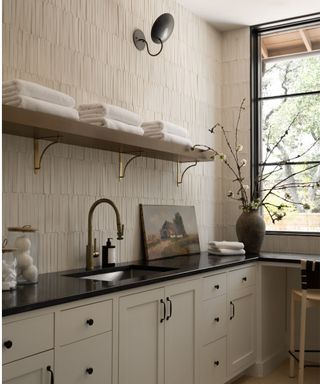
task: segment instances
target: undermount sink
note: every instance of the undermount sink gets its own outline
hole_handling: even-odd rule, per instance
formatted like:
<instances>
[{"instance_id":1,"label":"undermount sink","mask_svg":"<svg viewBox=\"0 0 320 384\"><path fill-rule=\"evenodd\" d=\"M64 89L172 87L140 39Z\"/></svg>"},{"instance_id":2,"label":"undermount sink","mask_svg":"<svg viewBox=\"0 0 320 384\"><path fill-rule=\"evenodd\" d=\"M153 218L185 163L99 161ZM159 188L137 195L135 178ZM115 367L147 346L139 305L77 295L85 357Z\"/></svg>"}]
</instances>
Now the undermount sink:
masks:
<instances>
[{"instance_id":1,"label":"undermount sink","mask_svg":"<svg viewBox=\"0 0 320 384\"><path fill-rule=\"evenodd\" d=\"M102 281L113 282L132 279L137 278L146 278L150 276L158 275L166 272L174 270L175 268L152 266L130 265L126 265L128 266L117 267L99 270L93 271L83 272L65 275L65 276L83 279L95 280Z\"/></svg>"}]
</instances>

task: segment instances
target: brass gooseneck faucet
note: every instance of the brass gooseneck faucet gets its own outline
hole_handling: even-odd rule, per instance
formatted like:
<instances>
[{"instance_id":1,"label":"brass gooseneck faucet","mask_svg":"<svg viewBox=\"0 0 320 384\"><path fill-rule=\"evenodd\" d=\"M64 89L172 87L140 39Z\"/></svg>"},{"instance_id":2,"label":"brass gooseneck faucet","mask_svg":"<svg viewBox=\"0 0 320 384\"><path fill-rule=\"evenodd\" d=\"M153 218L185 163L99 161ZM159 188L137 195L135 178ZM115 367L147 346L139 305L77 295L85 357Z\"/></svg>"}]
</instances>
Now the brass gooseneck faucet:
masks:
<instances>
[{"instance_id":1,"label":"brass gooseneck faucet","mask_svg":"<svg viewBox=\"0 0 320 384\"><path fill-rule=\"evenodd\" d=\"M93 203L89 211L88 218L88 240L86 258L86 270L93 270L93 259L94 255L98 254L96 247L96 240L93 246L92 235L92 219L95 208L102 203L106 203L112 206L114 210L116 215L117 229L117 239L122 240L123 238L124 226L121 222L119 212L115 204L110 199L102 198Z\"/></svg>"}]
</instances>

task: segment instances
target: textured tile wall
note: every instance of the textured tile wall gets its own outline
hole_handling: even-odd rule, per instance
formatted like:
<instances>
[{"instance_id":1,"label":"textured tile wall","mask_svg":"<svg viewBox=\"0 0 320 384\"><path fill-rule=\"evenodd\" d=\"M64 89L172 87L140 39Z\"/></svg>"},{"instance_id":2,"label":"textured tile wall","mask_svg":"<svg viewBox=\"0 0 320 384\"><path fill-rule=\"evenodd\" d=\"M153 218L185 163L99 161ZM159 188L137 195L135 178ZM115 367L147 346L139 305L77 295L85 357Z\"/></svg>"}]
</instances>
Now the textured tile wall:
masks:
<instances>
[{"instance_id":1,"label":"textured tile wall","mask_svg":"<svg viewBox=\"0 0 320 384\"><path fill-rule=\"evenodd\" d=\"M74 96L78 103L101 101L113 103L138 112L146 119L166 119L185 126L194 142L207 143L219 142L219 138L213 138L207 130L215 121L221 121L221 49L221 34L172 0L3 0L3 79L21 78L38 82ZM30 139L5 135L3 139L3 233L8 226L30 224L38 228L40 233L40 272L46 272L84 266L88 209L97 198L108 197L116 202L126 227L124 240L116 243L121 262L141 258L141 247L138 203L195 205L202 249L206 249L208 239L221 237L221 202L220 189L223 182L219 164L201 164L186 174L182 187L176 187L175 163L149 159L137 159L130 166L125 180L119 182L117 178L118 156L114 153L59 144L51 148L46 155L39 176L34 176L32 168L33 145ZM152 23L163 12L173 13L175 20L175 30L159 57L151 58L144 52L137 51L132 42L132 31L138 27L144 30L148 38ZM110 207L102 206L95 213L94 222L95 234L100 244L116 234L114 214ZM152 44L151 50L159 49Z\"/></svg>"},{"instance_id":2,"label":"textured tile wall","mask_svg":"<svg viewBox=\"0 0 320 384\"><path fill-rule=\"evenodd\" d=\"M249 105L250 95L250 32L248 27L223 33L222 38L222 76L223 80L222 91L222 117L224 126L230 133L230 137L234 137L234 130L236 123L240 103L243 98L246 98L246 111L242 114L239 129L239 141L244 147L242 154L249 162L250 158L250 109ZM269 235L265 237L262 250L274 252L292 252L312 254L320 254L320 237L302 236L289 236ZM238 202L230 200L225 197L229 189L234 191L232 179L232 174L223 168L222 197L221 195L223 224L222 237L228 240L236 240L235 223L241 212ZM250 171L250 167L248 162L245 174L249 185ZM223 147L226 154L227 148Z\"/></svg>"}]
</instances>

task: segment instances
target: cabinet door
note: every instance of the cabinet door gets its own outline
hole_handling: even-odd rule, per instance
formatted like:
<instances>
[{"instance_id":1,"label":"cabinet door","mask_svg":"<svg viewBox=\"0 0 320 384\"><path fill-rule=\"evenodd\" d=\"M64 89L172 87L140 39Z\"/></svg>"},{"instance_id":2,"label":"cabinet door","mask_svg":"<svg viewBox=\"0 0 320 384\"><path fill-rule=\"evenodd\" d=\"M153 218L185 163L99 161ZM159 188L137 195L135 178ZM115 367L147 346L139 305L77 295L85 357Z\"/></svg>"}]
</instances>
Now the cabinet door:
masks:
<instances>
[{"instance_id":1,"label":"cabinet door","mask_svg":"<svg viewBox=\"0 0 320 384\"><path fill-rule=\"evenodd\" d=\"M256 328L255 319L255 287L251 287L246 289L241 290L237 293L233 293L230 297L230 316L228 332L229 369L229 375L232 375L250 366L255 360L256 351L255 344L255 332Z\"/></svg>"},{"instance_id":2,"label":"cabinet door","mask_svg":"<svg viewBox=\"0 0 320 384\"><path fill-rule=\"evenodd\" d=\"M119 305L119 384L163 384L164 382L164 311L164 290L160 288L120 298Z\"/></svg>"},{"instance_id":3,"label":"cabinet door","mask_svg":"<svg viewBox=\"0 0 320 384\"><path fill-rule=\"evenodd\" d=\"M47 369L48 366L53 371L53 351L48 351L50 352L45 352L7 364L2 366L3 372L3 384L50 384L51 374Z\"/></svg>"},{"instance_id":4,"label":"cabinet door","mask_svg":"<svg viewBox=\"0 0 320 384\"><path fill-rule=\"evenodd\" d=\"M170 286L165 288L165 296L167 307L167 314L165 328L165 384L193 384L198 383L198 365L199 341L197 328L198 320L198 316L201 311L199 300L200 280L196 280Z\"/></svg>"},{"instance_id":5,"label":"cabinet door","mask_svg":"<svg viewBox=\"0 0 320 384\"><path fill-rule=\"evenodd\" d=\"M95 384L100 383L107 384L111 384L112 380L112 374L111 370L112 364L112 331L61 347L56 349L56 382L59 384L79 384L90 383Z\"/></svg>"}]
</instances>

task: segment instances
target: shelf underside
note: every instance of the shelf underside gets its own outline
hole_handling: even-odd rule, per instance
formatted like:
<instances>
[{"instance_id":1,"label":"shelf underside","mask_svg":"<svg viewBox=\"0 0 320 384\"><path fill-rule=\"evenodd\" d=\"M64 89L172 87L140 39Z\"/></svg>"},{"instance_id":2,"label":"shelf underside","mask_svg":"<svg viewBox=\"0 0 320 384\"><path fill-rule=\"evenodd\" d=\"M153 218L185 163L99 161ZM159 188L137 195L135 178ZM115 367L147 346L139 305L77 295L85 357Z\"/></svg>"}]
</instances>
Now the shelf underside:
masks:
<instances>
[{"instance_id":1,"label":"shelf underside","mask_svg":"<svg viewBox=\"0 0 320 384\"><path fill-rule=\"evenodd\" d=\"M146 137L97 126L40 112L36 112L20 108L3 105L2 113L3 125L3 133L39 139L47 137L60 137L59 142L63 143L124 153L165 160L181 162L210 161L210 154L197 149L195 150L188 149L180 145Z\"/></svg>"}]
</instances>

